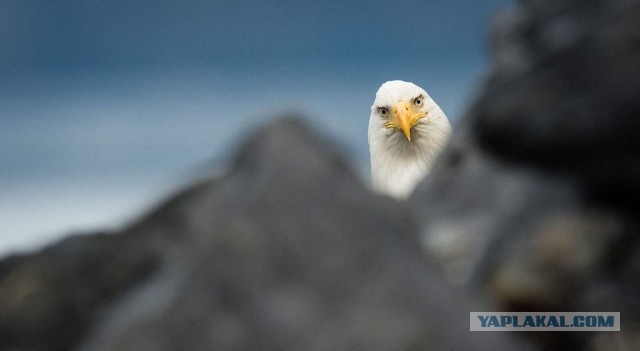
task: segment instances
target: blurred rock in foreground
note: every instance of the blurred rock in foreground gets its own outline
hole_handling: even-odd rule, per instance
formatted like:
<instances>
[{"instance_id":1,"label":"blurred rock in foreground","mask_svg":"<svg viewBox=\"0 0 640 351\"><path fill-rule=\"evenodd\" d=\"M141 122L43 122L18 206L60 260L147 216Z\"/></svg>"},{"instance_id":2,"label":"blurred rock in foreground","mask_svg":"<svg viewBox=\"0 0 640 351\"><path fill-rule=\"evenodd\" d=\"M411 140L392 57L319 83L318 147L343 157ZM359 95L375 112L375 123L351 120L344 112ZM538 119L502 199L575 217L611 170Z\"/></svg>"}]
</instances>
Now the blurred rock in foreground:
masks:
<instances>
[{"instance_id":1,"label":"blurred rock in foreground","mask_svg":"<svg viewBox=\"0 0 640 351\"><path fill-rule=\"evenodd\" d=\"M497 17L493 38L493 67L489 78L434 172L415 193L412 201L416 208L424 209L423 244L426 252L437 260L451 281L483 290L507 311L621 311L622 333L532 333L531 337L544 345L543 349L604 350L640 350L640 91L640 0L586 1L529 1Z\"/></svg>"},{"instance_id":2,"label":"blurred rock in foreground","mask_svg":"<svg viewBox=\"0 0 640 351\"><path fill-rule=\"evenodd\" d=\"M37 254L5 260L0 268L0 348L18 350L272 350L467 350L524 349L509 341L506 334L469 332L469 311L486 309L467 293L449 288L426 262L421 254L416 225L406 204L372 194L353 174L344 160L297 121L284 118L261 130L240 150L231 171L224 177L195 185L122 233L70 238Z\"/></svg>"}]
</instances>

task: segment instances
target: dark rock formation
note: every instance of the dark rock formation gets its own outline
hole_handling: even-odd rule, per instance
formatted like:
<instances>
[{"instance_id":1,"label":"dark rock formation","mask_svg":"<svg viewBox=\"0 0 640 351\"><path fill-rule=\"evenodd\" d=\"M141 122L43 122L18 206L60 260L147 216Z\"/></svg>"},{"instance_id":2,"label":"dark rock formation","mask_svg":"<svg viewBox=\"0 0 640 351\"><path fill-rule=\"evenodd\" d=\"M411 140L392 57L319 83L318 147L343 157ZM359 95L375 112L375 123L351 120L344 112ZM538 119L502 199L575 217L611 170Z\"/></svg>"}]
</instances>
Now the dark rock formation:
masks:
<instances>
[{"instance_id":1,"label":"dark rock formation","mask_svg":"<svg viewBox=\"0 0 640 351\"><path fill-rule=\"evenodd\" d=\"M640 244L638 214L640 207L640 34L640 1L565 1L522 1L522 6L503 13L498 17L493 38L493 68L485 85L432 175L417 191L412 201L419 208L429 209L423 224L423 243L426 251L440 263L452 281L483 290L506 310L535 311L621 311L622 333L536 333L532 335L548 349L628 350L640 348Z\"/></svg>"},{"instance_id":2,"label":"dark rock formation","mask_svg":"<svg viewBox=\"0 0 640 351\"><path fill-rule=\"evenodd\" d=\"M35 255L12 257L0 262L0 350L67 350L89 330L89 324L98 318L107 304L124 291L137 284L156 268L159 257L154 246L155 242L132 236L97 234L90 237L72 237Z\"/></svg>"},{"instance_id":3,"label":"dark rock formation","mask_svg":"<svg viewBox=\"0 0 640 351\"><path fill-rule=\"evenodd\" d=\"M640 144L638 137L640 126L640 2L631 0L563 1L549 2L525 1L525 6L502 14L497 21L493 43L495 60L492 74L486 88L473 107L471 119L480 144L504 156L576 173L593 183L598 196L609 195L618 203L621 196L637 208L640 204Z\"/></svg>"},{"instance_id":4,"label":"dark rock formation","mask_svg":"<svg viewBox=\"0 0 640 351\"><path fill-rule=\"evenodd\" d=\"M353 174L345 162L329 146L293 119L279 120L257 134L239 152L232 170L221 179L206 181L191 188L122 233L71 238L40 253L6 260L0 272L0 347L16 350L253 350L467 350L524 349L508 341L505 334L469 332L469 311L487 309L468 293L451 288L424 260L417 238L417 227L407 205L374 195Z\"/></svg>"}]
</instances>

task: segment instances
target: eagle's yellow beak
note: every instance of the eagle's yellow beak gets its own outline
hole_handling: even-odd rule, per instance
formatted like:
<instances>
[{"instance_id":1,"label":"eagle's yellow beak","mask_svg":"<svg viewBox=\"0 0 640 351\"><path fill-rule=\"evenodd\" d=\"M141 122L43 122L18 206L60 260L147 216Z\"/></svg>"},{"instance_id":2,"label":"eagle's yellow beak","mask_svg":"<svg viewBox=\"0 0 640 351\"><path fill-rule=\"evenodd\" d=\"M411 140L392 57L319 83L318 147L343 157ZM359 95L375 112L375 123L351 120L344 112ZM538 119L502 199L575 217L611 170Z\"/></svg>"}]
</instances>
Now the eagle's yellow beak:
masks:
<instances>
[{"instance_id":1,"label":"eagle's yellow beak","mask_svg":"<svg viewBox=\"0 0 640 351\"><path fill-rule=\"evenodd\" d=\"M411 129L417 124L419 120L427 115L426 113L419 111L410 103L402 101L399 101L393 105L392 110L392 118L391 122L386 125L387 128L397 128L402 130L406 137L410 142L411 138Z\"/></svg>"}]
</instances>

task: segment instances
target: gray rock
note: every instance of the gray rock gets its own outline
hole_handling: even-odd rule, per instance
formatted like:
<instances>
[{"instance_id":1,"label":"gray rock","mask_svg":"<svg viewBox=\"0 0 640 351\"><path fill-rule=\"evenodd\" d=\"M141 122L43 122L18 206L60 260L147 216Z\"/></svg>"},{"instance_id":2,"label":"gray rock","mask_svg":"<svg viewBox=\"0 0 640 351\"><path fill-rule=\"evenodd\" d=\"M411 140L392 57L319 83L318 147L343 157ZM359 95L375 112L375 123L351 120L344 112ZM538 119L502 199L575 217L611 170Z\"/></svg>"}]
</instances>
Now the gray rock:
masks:
<instances>
[{"instance_id":1,"label":"gray rock","mask_svg":"<svg viewBox=\"0 0 640 351\"><path fill-rule=\"evenodd\" d=\"M462 126L457 131L448 149L444 152L429 178L418 187L412 199L413 207L425 211L417 213L417 217L422 218L422 242L425 253L439 264L451 282L464 285L470 285L479 280L498 263L493 260L496 254L510 248L514 240L543 218L575 207L581 202L580 188L568 176L530 167L525 164L515 164L480 150L470 139L468 128Z\"/></svg>"},{"instance_id":2,"label":"gray rock","mask_svg":"<svg viewBox=\"0 0 640 351\"><path fill-rule=\"evenodd\" d=\"M470 292L450 287L420 252L416 223L407 204L372 194L356 177L342 157L295 119L283 119L256 133L240 150L229 173L219 179L206 180L190 188L120 234L71 238L38 254L5 260L0 278L0 326L0 348L19 350L219 350L460 350L529 349L502 334L469 332L469 311L491 309ZM39 314L30 317L23 314L35 311ZM15 317L26 319L11 325Z\"/></svg>"},{"instance_id":3,"label":"gray rock","mask_svg":"<svg viewBox=\"0 0 640 351\"><path fill-rule=\"evenodd\" d=\"M153 242L133 235L128 237L117 235L96 234L89 237L81 236L70 238L37 254L7 258L0 263L0 349L27 350L66 350L89 330L90 323L98 318L108 303L122 292L139 283L155 269L159 259L157 248Z\"/></svg>"},{"instance_id":4,"label":"gray rock","mask_svg":"<svg viewBox=\"0 0 640 351\"><path fill-rule=\"evenodd\" d=\"M637 161L640 149L637 136L640 132L640 83L640 3L632 0L565 1L525 1L522 8L505 12L497 21L492 42L495 63L487 84L471 109L470 121L481 145L503 156L533 162L543 166L574 171L607 190L597 195L625 196L637 208L640 191L640 166Z\"/></svg>"},{"instance_id":5,"label":"gray rock","mask_svg":"<svg viewBox=\"0 0 640 351\"><path fill-rule=\"evenodd\" d=\"M445 271L450 281L482 291L508 311L619 311L622 315L622 332L610 337L592 333L535 333L530 336L546 350L621 350L640 349L640 266L638 262L640 247L638 212L640 205L640 88L640 1L542 1L532 0L498 15L492 43L494 60L491 73L450 145L431 175L418 189L411 200L413 207L421 209L423 248Z\"/></svg>"}]
</instances>

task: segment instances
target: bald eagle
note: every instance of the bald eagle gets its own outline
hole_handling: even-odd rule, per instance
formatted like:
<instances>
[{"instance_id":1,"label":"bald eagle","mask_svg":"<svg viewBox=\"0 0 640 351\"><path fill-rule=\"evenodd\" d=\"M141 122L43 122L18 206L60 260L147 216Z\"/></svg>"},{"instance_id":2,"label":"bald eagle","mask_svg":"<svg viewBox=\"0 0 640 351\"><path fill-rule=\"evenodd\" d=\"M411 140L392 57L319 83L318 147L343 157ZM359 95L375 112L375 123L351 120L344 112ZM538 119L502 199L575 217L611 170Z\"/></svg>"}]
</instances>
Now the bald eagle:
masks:
<instances>
[{"instance_id":1,"label":"bald eagle","mask_svg":"<svg viewBox=\"0 0 640 351\"><path fill-rule=\"evenodd\" d=\"M371 113L369 122L368 141L370 150L372 183L374 190L391 196L398 199L404 199L408 197L416 186L430 171L435 160L449 140L452 133L450 123L442 110L423 89L412 83L397 80L384 83L377 91L374 103L371 107Z\"/></svg>"}]
</instances>

